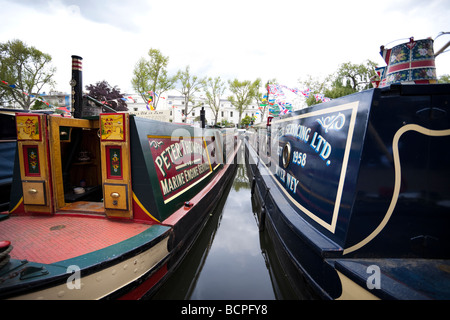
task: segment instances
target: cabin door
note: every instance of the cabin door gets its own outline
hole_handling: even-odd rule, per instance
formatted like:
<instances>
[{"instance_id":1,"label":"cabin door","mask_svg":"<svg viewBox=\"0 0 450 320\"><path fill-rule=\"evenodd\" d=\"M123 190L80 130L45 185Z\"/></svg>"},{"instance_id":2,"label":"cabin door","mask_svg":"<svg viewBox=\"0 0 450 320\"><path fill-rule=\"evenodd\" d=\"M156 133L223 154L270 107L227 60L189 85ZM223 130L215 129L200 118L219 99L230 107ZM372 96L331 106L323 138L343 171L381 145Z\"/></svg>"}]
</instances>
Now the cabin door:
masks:
<instances>
[{"instance_id":1,"label":"cabin door","mask_svg":"<svg viewBox=\"0 0 450 320\"><path fill-rule=\"evenodd\" d=\"M49 141L53 191L55 211L69 211L82 212L103 213L102 200L102 183L100 158L100 140L98 136L99 126L99 120L92 120L60 117L52 115L49 119L49 132L50 136Z\"/></svg>"},{"instance_id":2,"label":"cabin door","mask_svg":"<svg viewBox=\"0 0 450 320\"><path fill-rule=\"evenodd\" d=\"M131 184L130 152L129 125L129 115L121 113L106 113L100 115L100 134L101 144L102 174L104 203L104 207L106 215L111 217L132 218L132 204L131 199L132 195Z\"/></svg>"},{"instance_id":3,"label":"cabin door","mask_svg":"<svg viewBox=\"0 0 450 320\"><path fill-rule=\"evenodd\" d=\"M48 213L52 213L52 200L50 184L50 173L48 151L48 139L46 115L36 114L20 113L16 115L16 121L18 148L18 154L20 166L21 180L23 192L23 201L25 212Z\"/></svg>"}]
</instances>

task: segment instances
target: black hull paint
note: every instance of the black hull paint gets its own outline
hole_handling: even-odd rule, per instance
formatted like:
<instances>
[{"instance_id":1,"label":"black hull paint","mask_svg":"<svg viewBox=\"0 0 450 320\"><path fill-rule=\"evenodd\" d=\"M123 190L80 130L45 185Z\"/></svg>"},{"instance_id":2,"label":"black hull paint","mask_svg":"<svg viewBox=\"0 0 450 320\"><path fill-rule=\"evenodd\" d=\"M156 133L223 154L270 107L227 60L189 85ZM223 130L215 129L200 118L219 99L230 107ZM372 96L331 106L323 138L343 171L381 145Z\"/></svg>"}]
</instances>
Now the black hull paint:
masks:
<instances>
[{"instance_id":1,"label":"black hull paint","mask_svg":"<svg viewBox=\"0 0 450 320\"><path fill-rule=\"evenodd\" d=\"M232 178L235 176L237 165L233 164L228 167L228 169L220 183L214 185L208 194L204 197L196 208L177 223L174 227L169 239L168 248L171 253L167 263L168 272L160 282L150 291L146 293L143 299L150 299L156 292L179 266L183 261L189 252L211 217L211 213L216 209L228 185L232 182Z\"/></svg>"},{"instance_id":2,"label":"black hull paint","mask_svg":"<svg viewBox=\"0 0 450 320\"><path fill-rule=\"evenodd\" d=\"M291 211L288 203L284 201L282 194L276 190L276 186L268 180L261 174L255 165L249 163L257 163L257 159L251 153L246 142L246 155L247 170L250 180L254 181L253 196L261 209L257 213L260 230L269 234L272 239L274 245L277 249L277 257L290 280L294 290L299 297L306 299L331 299L330 295L321 288L328 283L330 283L329 278L334 278L334 282L338 281L333 273L333 268L325 264L321 252L320 248L316 246L312 247L310 242L306 237L307 231L299 233L292 226L283 216L288 210ZM304 229L310 228L304 220ZM314 273L315 279L310 273Z\"/></svg>"},{"instance_id":3,"label":"black hull paint","mask_svg":"<svg viewBox=\"0 0 450 320\"><path fill-rule=\"evenodd\" d=\"M304 297L332 299L348 298L347 278L359 287L360 298L366 297L389 299L449 299L450 285L448 279L450 244L448 229L450 225L450 188L447 182L450 177L450 85L393 85L388 88L371 90L334 100L275 119L269 127L257 127L245 143L245 155L255 200L261 208L258 213L261 229L268 231L275 245L282 249L277 255L299 293L304 287L305 281L315 292ZM381 288L371 286L372 274L381 279ZM372 267L379 268L376 275Z\"/></svg>"}]
</instances>

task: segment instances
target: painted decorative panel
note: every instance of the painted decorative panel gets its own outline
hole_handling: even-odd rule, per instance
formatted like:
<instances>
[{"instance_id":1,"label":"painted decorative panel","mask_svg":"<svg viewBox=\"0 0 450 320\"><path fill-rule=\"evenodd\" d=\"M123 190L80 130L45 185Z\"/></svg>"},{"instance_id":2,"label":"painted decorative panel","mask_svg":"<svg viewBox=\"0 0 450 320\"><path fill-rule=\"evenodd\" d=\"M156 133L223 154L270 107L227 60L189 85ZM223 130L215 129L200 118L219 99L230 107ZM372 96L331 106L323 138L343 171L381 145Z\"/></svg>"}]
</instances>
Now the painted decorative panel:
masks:
<instances>
[{"instance_id":1,"label":"painted decorative panel","mask_svg":"<svg viewBox=\"0 0 450 320\"><path fill-rule=\"evenodd\" d=\"M25 145L27 146L23 146L23 154L25 173L26 176L34 177L38 177L41 175L40 172L39 151L38 153L39 147L35 145Z\"/></svg>"},{"instance_id":2,"label":"painted decorative panel","mask_svg":"<svg viewBox=\"0 0 450 320\"><path fill-rule=\"evenodd\" d=\"M112 114L103 114L100 116L101 122L101 141L125 141L125 132L124 128L125 124L125 114L118 114L114 113Z\"/></svg>"},{"instance_id":3,"label":"painted decorative panel","mask_svg":"<svg viewBox=\"0 0 450 320\"><path fill-rule=\"evenodd\" d=\"M107 167L107 178L110 179L122 179L123 177L122 158L122 150L120 146L106 146Z\"/></svg>"},{"instance_id":4,"label":"painted decorative panel","mask_svg":"<svg viewBox=\"0 0 450 320\"><path fill-rule=\"evenodd\" d=\"M19 114L16 116L16 120L17 136L18 140L28 140L41 141L41 136L40 119L39 115L27 115Z\"/></svg>"}]
</instances>

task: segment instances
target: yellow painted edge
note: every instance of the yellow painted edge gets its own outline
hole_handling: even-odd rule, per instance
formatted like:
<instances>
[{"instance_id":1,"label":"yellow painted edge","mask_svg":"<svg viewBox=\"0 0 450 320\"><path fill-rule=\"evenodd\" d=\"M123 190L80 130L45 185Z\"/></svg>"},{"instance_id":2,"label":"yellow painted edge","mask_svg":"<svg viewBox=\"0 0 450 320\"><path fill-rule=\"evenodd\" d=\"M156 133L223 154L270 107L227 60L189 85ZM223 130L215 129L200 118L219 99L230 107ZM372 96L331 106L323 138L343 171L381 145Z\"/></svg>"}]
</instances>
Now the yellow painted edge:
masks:
<instances>
[{"instance_id":1,"label":"yellow painted edge","mask_svg":"<svg viewBox=\"0 0 450 320\"><path fill-rule=\"evenodd\" d=\"M341 272L337 271L339 277L341 282L342 288L342 295L335 300L380 300L380 299L367 290L362 287L351 280L343 274Z\"/></svg>"},{"instance_id":2,"label":"yellow painted edge","mask_svg":"<svg viewBox=\"0 0 450 320\"><path fill-rule=\"evenodd\" d=\"M317 223L332 233L335 233L344 183L350 152L351 144L353 136L359 104L359 101L355 101L350 103L309 113L276 121L273 123L277 123L289 121L331 113L346 110L351 110L351 114L346 144L340 176L337 193L335 201L331 223L329 223L322 219L312 212L307 209L295 200L285 189L277 179L271 170L262 162L261 163L267 170L272 179L278 185L280 189L288 198L293 204Z\"/></svg>"},{"instance_id":3,"label":"yellow painted edge","mask_svg":"<svg viewBox=\"0 0 450 320\"><path fill-rule=\"evenodd\" d=\"M203 136L203 140L205 148L205 149L207 156L210 169L211 173L213 171L210 158L209 155L208 147L207 146L206 140Z\"/></svg>"},{"instance_id":4,"label":"yellow painted edge","mask_svg":"<svg viewBox=\"0 0 450 320\"><path fill-rule=\"evenodd\" d=\"M20 205L23 201L23 196L22 196L14 208L9 212L10 214L14 212Z\"/></svg>"},{"instance_id":5,"label":"yellow painted edge","mask_svg":"<svg viewBox=\"0 0 450 320\"><path fill-rule=\"evenodd\" d=\"M213 170L212 166L211 161L209 157L209 154L205 138L203 136L203 140L205 148L205 149L208 159L208 163L210 168L210 172L208 173L200 179L189 186L183 190L169 198L164 201L164 204L166 204L173 200L184 193L189 190L196 185L202 181L211 174L213 173L213 171L221 164L218 164Z\"/></svg>"},{"instance_id":6,"label":"yellow painted edge","mask_svg":"<svg viewBox=\"0 0 450 320\"><path fill-rule=\"evenodd\" d=\"M196 185L202 181L209 176L212 172L211 170L209 173L208 173L204 176L192 184L188 187L176 194L169 198L164 201L164 204L166 204L184 193L189 190Z\"/></svg>"},{"instance_id":7,"label":"yellow painted edge","mask_svg":"<svg viewBox=\"0 0 450 320\"><path fill-rule=\"evenodd\" d=\"M376 237L384 228L390 219L394 210L396 206L400 191L401 183L401 167L399 151L398 145L400 139L403 134L409 131L415 131L425 135L432 136L443 136L450 135L450 129L444 130L433 130L414 124L410 124L404 126L398 130L394 136L392 144L392 148L394 163L395 174L394 183L394 189L390 205L383 219L376 229L369 235L364 239L358 243L348 248L344 249L343 253L344 255L357 250L364 246Z\"/></svg>"},{"instance_id":8,"label":"yellow painted edge","mask_svg":"<svg viewBox=\"0 0 450 320\"><path fill-rule=\"evenodd\" d=\"M160 221L151 215L145 208L141 203L133 191L133 198L138 206L152 219L158 222L159 224L160 222Z\"/></svg>"}]
</instances>

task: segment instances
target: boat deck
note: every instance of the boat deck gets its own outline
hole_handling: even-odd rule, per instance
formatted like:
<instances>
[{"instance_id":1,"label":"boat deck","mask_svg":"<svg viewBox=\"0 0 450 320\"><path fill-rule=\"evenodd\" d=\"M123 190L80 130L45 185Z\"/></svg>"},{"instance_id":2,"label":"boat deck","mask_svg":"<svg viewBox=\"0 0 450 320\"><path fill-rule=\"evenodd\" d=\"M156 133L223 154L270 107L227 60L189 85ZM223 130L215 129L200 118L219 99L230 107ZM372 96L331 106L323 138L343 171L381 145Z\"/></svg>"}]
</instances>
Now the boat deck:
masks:
<instances>
[{"instance_id":1,"label":"boat deck","mask_svg":"<svg viewBox=\"0 0 450 320\"><path fill-rule=\"evenodd\" d=\"M11 258L49 264L68 259L107 247L132 237L148 229L151 225L126 221L111 221L100 215L68 215L69 211L64 214L57 214L53 216L27 216L13 215L6 219L0 221L0 239L10 241L13 248L10 254Z\"/></svg>"}]
</instances>

